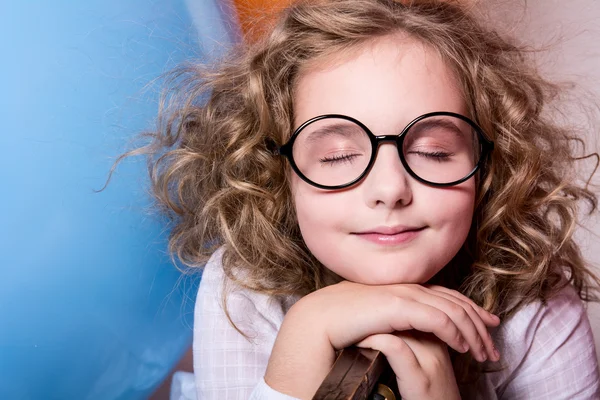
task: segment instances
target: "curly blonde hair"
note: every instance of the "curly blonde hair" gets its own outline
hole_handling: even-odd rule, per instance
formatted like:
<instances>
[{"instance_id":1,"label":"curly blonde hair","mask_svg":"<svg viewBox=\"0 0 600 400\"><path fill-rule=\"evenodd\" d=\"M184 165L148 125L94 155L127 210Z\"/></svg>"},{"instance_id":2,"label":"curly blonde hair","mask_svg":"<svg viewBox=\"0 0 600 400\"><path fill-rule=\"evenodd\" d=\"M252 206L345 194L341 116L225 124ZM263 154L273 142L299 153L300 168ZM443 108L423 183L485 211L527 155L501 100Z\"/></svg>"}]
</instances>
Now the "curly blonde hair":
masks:
<instances>
[{"instance_id":1,"label":"curly blonde hair","mask_svg":"<svg viewBox=\"0 0 600 400\"><path fill-rule=\"evenodd\" d=\"M557 99L560 87L542 79L522 48L495 33L459 5L438 1L414 1L404 4L391 0L333 0L298 2L284 11L269 35L255 43L241 46L214 68L192 63L171 74L155 133L151 132L151 144L127 154L146 153L148 157L153 192L160 207L174 219L169 245L171 253L191 267L201 267L217 247L224 246L223 267L227 276L246 288L272 295L305 295L328 284L329 273L311 254L303 242L296 220L290 188L289 169L281 157L274 156L269 146L287 142L293 128L293 95L298 76L307 66L333 55L353 50L378 38L398 32L409 35L439 53L453 71L463 91L470 115L496 143L491 159L478 180L478 195L471 233L458 255L435 279L458 290L501 318L507 318L523 305L536 300L546 300L567 283L565 275L584 301L597 300L595 293L600 281L586 265L573 237L580 203L588 203L590 214L597 209L597 197L586 185L577 183L574 167L582 142L573 130L551 119L546 108Z\"/></svg>"}]
</instances>

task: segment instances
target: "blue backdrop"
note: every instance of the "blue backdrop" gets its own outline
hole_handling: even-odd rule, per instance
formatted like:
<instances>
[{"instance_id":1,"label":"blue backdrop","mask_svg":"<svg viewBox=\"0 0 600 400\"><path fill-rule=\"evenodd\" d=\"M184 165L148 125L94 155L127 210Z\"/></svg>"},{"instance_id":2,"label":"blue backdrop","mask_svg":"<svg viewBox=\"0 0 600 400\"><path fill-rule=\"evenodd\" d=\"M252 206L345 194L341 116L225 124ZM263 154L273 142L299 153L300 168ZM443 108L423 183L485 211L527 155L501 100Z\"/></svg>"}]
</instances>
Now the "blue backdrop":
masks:
<instances>
[{"instance_id":1,"label":"blue backdrop","mask_svg":"<svg viewBox=\"0 0 600 400\"><path fill-rule=\"evenodd\" d=\"M189 55L208 57L206 51L219 52L234 35L222 23L223 12L213 0L191 2L159 0L111 0L79 2L62 1L5 1L0 4L1 89L0 180L0 399L144 399L156 388L190 345L193 307L199 277L181 275L172 265L166 251L166 227L159 217L150 212L144 160L130 159L121 164L106 190L98 193L116 156L126 150L129 138L151 126L157 110L157 87L142 90L147 83Z\"/></svg>"}]
</instances>

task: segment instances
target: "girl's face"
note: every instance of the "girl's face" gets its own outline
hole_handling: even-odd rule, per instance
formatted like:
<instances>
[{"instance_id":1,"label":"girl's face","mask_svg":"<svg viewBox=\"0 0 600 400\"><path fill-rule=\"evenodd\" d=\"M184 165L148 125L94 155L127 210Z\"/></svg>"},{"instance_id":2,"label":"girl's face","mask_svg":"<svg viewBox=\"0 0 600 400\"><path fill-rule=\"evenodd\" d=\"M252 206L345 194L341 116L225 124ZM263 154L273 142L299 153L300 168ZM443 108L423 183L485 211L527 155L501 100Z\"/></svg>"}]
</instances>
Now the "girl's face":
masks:
<instances>
[{"instance_id":1,"label":"girl's face","mask_svg":"<svg viewBox=\"0 0 600 400\"><path fill-rule=\"evenodd\" d=\"M458 186L438 188L420 183L408 174L401 163L395 144L387 142L380 145L375 163L368 175L358 184L348 189L336 191L317 189L293 174L292 189L300 229L307 247L323 265L347 280L367 284L425 283L446 265L456 254L466 239L474 212L475 186L473 177ZM361 121L376 135L398 134L415 117L433 111L448 111L466 115L466 108L462 94L451 72L437 54L416 41L395 35L379 39L370 46L362 47L341 62L323 63L320 68L310 68L299 77L295 94L295 127L315 116L332 113L348 115Z\"/></svg>"}]
</instances>

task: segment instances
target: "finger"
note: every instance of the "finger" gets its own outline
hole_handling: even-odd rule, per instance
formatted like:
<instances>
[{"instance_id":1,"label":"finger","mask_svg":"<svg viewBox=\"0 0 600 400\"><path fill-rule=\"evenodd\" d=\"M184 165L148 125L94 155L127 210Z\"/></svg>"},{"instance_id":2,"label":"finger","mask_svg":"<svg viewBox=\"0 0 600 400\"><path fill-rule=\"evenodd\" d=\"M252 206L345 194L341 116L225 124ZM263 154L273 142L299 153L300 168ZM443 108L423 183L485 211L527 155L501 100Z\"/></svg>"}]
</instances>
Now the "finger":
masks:
<instances>
[{"instance_id":1,"label":"finger","mask_svg":"<svg viewBox=\"0 0 600 400\"><path fill-rule=\"evenodd\" d=\"M463 353L469 350L469 345L464 336L463 332L450 316L439 308L427 304L420 299L416 300L406 298L396 298L396 306L388 309L389 314L384 316L389 326L389 332L398 331L403 331L414 329L419 331L432 333L455 350ZM407 313L408 310L412 311Z\"/></svg>"},{"instance_id":2,"label":"finger","mask_svg":"<svg viewBox=\"0 0 600 400\"><path fill-rule=\"evenodd\" d=\"M469 349L476 360L482 362L490 358L495 359L497 358L493 350L494 347L491 338L481 320L475 312L469 314L467 310L459 305L454 301L443 297L441 292L429 289L419 285L414 285L410 291L403 290L402 292L406 301L412 300L410 307L414 307L419 308L419 304L429 306L445 315L453 324L448 324L443 317L437 315L438 323L443 324L439 329L429 326L427 331L421 327L413 326L414 329L424 332L432 332L451 347L458 351L464 352ZM451 325L453 325L459 330L460 334L465 341L468 347L462 351L454 345L452 341L447 339L448 336L455 334ZM423 324L427 322L420 319L418 313L412 313L409 315L415 317L415 323ZM474 321L479 320L482 327L480 332ZM399 331L406 330L395 328ZM487 350L490 347L490 355Z\"/></svg>"},{"instance_id":3,"label":"finger","mask_svg":"<svg viewBox=\"0 0 600 400\"><path fill-rule=\"evenodd\" d=\"M444 295L440 292L433 291L423 287L419 287L417 297L419 301L434 307L447 314L458 327L469 346L469 348L475 359L481 362L488 360L486 340L490 342L490 348L493 348L493 344L485 326L481 319L466 302L467 309L457 302L459 301L446 298L449 295Z\"/></svg>"},{"instance_id":4,"label":"finger","mask_svg":"<svg viewBox=\"0 0 600 400\"><path fill-rule=\"evenodd\" d=\"M410 387L419 390L418 388L427 388L429 385L428 379L417 357L411 348L404 339L393 334L376 334L368 337L355 345L359 347L368 348L381 351L385 356L397 379L399 388L406 387Z\"/></svg>"},{"instance_id":5,"label":"finger","mask_svg":"<svg viewBox=\"0 0 600 400\"><path fill-rule=\"evenodd\" d=\"M481 316L485 323L489 326L498 326L500 322L499 317L491 313L478 305L472 300L466 296L457 291L446 288L442 286L434 285L426 285L423 287L443 293L444 293L462 301L466 302L471 305L476 312Z\"/></svg>"},{"instance_id":6,"label":"finger","mask_svg":"<svg viewBox=\"0 0 600 400\"><path fill-rule=\"evenodd\" d=\"M439 295L447 300L452 301L460 307L462 307L472 320L477 330L478 334L482 340L483 348L480 348L479 351L486 353L488 358L494 361L498 361L500 357L498 350L496 348L492 338L484 322L481 317L481 313L477 313L477 309L482 309L472 302L463 300L464 299L469 299L457 292L444 288L445 290L434 289ZM481 361L483 360L479 359L477 360Z\"/></svg>"}]
</instances>

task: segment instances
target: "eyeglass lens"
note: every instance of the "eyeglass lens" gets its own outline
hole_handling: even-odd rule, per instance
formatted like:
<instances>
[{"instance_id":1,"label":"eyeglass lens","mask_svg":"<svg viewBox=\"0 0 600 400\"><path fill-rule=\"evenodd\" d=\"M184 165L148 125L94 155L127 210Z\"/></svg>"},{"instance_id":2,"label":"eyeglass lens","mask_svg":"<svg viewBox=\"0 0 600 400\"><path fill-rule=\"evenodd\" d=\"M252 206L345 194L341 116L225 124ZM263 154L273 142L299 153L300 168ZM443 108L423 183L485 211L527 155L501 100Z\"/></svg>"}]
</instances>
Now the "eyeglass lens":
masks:
<instances>
[{"instance_id":1,"label":"eyeglass lens","mask_svg":"<svg viewBox=\"0 0 600 400\"><path fill-rule=\"evenodd\" d=\"M315 121L304 128L298 135L293 145L293 158L297 167L304 176L315 183L326 186L335 186L347 184L360 177L368 167L372 156L373 148L369 135L362 127L351 121L340 118L326 118ZM404 158L411 171L425 181L441 184L457 181L469 175L477 164L481 155L481 147L478 134L468 122L456 117L443 115L424 118L415 124L406 132L401 149Z\"/></svg>"}]
</instances>

